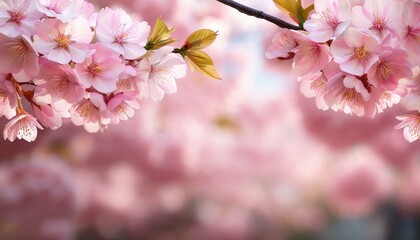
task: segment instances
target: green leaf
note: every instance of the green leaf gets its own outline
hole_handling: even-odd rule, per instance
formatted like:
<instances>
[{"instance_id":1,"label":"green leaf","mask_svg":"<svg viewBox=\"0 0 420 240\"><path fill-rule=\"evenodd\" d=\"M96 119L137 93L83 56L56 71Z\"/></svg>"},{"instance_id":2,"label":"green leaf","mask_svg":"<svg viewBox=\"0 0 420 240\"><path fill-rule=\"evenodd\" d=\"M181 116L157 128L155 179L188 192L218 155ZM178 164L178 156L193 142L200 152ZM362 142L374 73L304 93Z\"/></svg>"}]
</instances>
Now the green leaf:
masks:
<instances>
[{"instance_id":1,"label":"green leaf","mask_svg":"<svg viewBox=\"0 0 420 240\"><path fill-rule=\"evenodd\" d=\"M304 13L303 17L304 15L304 19L303 23L304 22L308 19L309 15L310 12L314 10L314 4L311 4L311 5L304 9Z\"/></svg>"},{"instance_id":2,"label":"green leaf","mask_svg":"<svg viewBox=\"0 0 420 240\"><path fill-rule=\"evenodd\" d=\"M301 0L273 0L276 6L281 10L290 16L295 22L299 24L300 27L302 27L304 23L307 19L309 15L310 12L314 9L314 5L313 4L306 8L305 9L302 7Z\"/></svg>"},{"instance_id":3,"label":"green leaf","mask_svg":"<svg viewBox=\"0 0 420 240\"><path fill-rule=\"evenodd\" d=\"M205 48L212 44L215 40L217 36L217 32L214 31L209 29L201 29L192 33L187 39L184 45L184 49L187 50L200 50Z\"/></svg>"},{"instance_id":4,"label":"green leaf","mask_svg":"<svg viewBox=\"0 0 420 240\"><path fill-rule=\"evenodd\" d=\"M206 53L202 51L198 50L193 51L189 50L190 51L185 51L183 54L188 62L193 68L197 70L203 75L210 78L214 79L221 80L221 79L214 65L214 63L210 56Z\"/></svg>"},{"instance_id":5,"label":"green leaf","mask_svg":"<svg viewBox=\"0 0 420 240\"><path fill-rule=\"evenodd\" d=\"M156 19L156 22L154 28L148 40L148 43L146 47L147 50L155 50L172 43L176 41L172 39L171 35L175 29L174 28L170 28L164 23L160 17Z\"/></svg>"}]
</instances>

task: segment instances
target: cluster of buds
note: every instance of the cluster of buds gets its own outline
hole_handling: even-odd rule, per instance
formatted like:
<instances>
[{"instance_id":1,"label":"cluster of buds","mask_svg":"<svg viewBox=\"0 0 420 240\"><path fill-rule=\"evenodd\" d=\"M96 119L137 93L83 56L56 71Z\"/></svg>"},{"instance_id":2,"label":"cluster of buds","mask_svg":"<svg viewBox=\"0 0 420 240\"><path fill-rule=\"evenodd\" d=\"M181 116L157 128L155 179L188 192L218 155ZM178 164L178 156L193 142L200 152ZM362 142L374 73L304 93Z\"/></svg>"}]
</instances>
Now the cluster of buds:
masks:
<instances>
[{"instance_id":1,"label":"cluster of buds","mask_svg":"<svg viewBox=\"0 0 420 240\"><path fill-rule=\"evenodd\" d=\"M96 13L93 5L83 0L6 0L0 2L0 116L9 119L3 131L3 137L8 140L23 139L30 142L36 139L38 129L49 128L54 130L61 127L64 119L69 118L74 125L82 126L89 132L96 132L104 130L111 124L116 124L133 116L142 98L150 98L155 101L161 101L165 94L174 94L177 90L176 80L186 76L187 62L206 76L213 78L219 78L211 58L201 50L213 43L217 35L214 31L206 29L199 30L191 34L180 49L168 45L174 42L171 36L174 29L169 28L159 17L153 31L147 22L135 20L122 9L103 8Z\"/></svg>"},{"instance_id":2,"label":"cluster of buds","mask_svg":"<svg viewBox=\"0 0 420 240\"><path fill-rule=\"evenodd\" d=\"M420 138L420 80L419 76L420 42L420 4L414 0L371 0L367 1L347 0L315 0L306 8L302 7L301 1L292 1L274 0L277 5L298 23L302 30L295 30L283 29L273 38L271 46L267 49L266 56L271 59L288 60L292 62L294 70L299 77L301 92L307 97L314 97L318 108L325 110L330 109L348 114L373 118L386 109L403 102L408 109L415 113L396 117L403 122L395 127L404 129L404 137L411 142Z\"/></svg>"}]
</instances>

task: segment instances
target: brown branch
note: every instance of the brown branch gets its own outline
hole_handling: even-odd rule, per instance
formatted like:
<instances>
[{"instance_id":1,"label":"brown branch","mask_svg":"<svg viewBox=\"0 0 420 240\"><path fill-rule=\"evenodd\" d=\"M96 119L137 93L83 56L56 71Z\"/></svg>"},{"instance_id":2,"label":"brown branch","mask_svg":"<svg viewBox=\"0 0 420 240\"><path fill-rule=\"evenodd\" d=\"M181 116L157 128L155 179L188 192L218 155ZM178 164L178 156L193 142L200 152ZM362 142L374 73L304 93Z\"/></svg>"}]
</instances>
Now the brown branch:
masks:
<instances>
[{"instance_id":1,"label":"brown branch","mask_svg":"<svg viewBox=\"0 0 420 240\"><path fill-rule=\"evenodd\" d=\"M282 28L290 29L295 30L304 30L298 26L294 25L275 17L265 13L265 12L246 6L232 0L215 0L221 3L231 7L237 10L242 13L258 18L268 21Z\"/></svg>"}]
</instances>

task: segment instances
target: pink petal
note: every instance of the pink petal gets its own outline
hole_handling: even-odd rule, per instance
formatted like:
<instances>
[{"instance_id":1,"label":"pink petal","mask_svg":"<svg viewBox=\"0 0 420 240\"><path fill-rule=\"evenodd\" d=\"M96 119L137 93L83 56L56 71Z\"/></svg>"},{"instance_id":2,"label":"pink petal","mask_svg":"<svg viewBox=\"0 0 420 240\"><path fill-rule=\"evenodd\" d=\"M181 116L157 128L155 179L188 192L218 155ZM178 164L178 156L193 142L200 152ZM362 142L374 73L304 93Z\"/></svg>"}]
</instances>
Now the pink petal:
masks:
<instances>
[{"instance_id":1,"label":"pink petal","mask_svg":"<svg viewBox=\"0 0 420 240\"><path fill-rule=\"evenodd\" d=\"M66 64L70 62L71 61L71 57L69 52L66 49L62 48L58 48L54 49L49 53L46 55L49 60L57 62L61 64Z\"/></svg>"},{"instance_id":2,"label":"pink petal","mask_svg":"<svg viewBox=\"0 0 420 240\"><path fill-rule=\"evenodd\" d=\"M136 59L144 55L147 51L144 47L144 46L139 44L125 43L127 44L123 44L124 53L122 54L125 59L131 60Z\"/></svg>"}]
</instances>

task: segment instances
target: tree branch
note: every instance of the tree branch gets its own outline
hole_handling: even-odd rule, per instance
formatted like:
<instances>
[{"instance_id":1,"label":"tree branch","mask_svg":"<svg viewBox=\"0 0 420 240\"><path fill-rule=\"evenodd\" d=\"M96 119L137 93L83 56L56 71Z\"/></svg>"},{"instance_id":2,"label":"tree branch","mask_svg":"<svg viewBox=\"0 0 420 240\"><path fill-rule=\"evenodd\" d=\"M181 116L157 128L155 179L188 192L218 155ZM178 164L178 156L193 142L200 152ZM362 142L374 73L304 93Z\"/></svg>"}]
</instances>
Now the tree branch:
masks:
<instances>
[{"instance_id":1,"label":"tree branch","mask_svg":"<svg viewBox=\"0 0 420 240\"><path fill-rule=\"evenodd\" d=\"M282 28L290 29L295 30L304 30L299 27L294 25L275 17L265 13L265 12L246 6L232 0L215 0L221 3L231 7L237 10L242 13L258 18L268 21Z\"/></svg>"}]
</instances>

